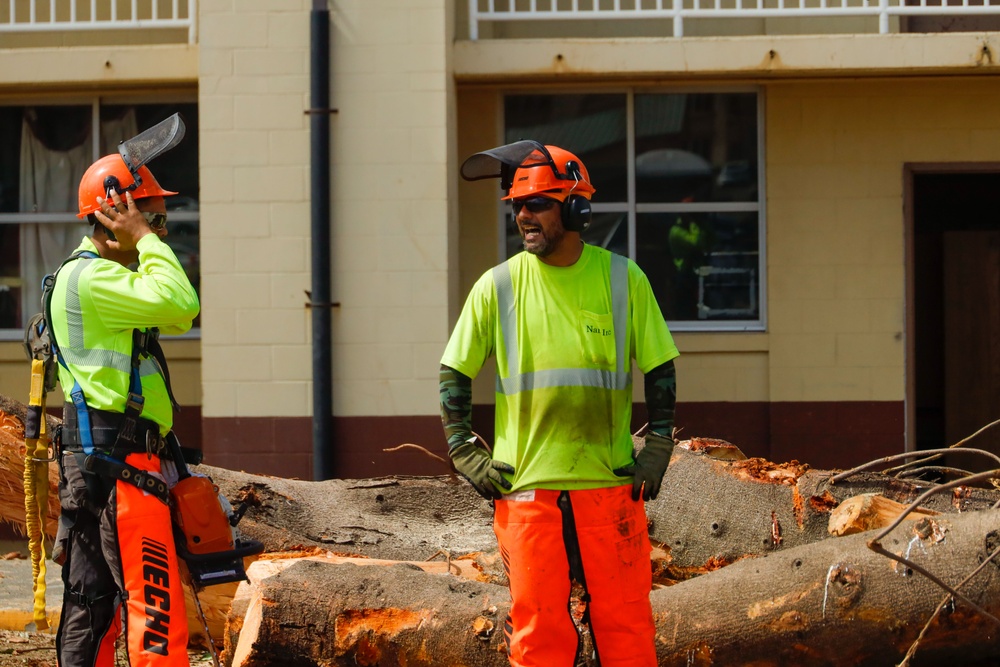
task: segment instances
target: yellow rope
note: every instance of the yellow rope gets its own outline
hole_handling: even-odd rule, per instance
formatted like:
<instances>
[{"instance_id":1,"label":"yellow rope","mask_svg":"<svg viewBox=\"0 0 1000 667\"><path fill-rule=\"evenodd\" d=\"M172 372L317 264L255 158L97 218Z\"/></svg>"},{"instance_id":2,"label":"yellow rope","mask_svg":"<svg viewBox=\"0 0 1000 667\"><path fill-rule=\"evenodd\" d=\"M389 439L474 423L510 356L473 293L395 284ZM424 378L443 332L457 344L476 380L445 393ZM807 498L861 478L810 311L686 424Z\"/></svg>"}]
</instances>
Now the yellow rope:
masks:
<instances>
[{"instance_id":1,"label":"yellow rope","mask_svg":"<svg viewBox=\"0 0 1000 667\"><path fill-rule=\"evenodd\" d=\"M45 596L46 588L45 577L46 573L44 535L44 525L46 520L49 488L48 481L49 436L47 432L45 414L44 361L36 359L32 361L31 383L28 408L38 419L38 437L28 437L27 430L25 441L24 481L26 522L32 566L34 600L33 619L37 630L48 630Z\"/></svg>"}]
</instances>

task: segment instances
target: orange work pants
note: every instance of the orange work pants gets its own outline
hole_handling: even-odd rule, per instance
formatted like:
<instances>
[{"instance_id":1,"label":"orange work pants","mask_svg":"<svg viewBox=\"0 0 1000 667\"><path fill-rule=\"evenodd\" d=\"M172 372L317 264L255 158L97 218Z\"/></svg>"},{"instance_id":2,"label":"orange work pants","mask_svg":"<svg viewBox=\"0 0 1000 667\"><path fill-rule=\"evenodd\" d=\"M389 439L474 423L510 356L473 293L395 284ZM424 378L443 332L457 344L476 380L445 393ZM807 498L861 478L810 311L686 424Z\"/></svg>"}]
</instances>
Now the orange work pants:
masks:
<instances>
[{"instance_id":1,"label":"orange work pants","mask_svg":"<svg viewBox=\"0 0 1000 667\"><path fill-rule=\"evenodd\" d=\"M62 511L60 548L64 554L63 579L65 592L57 642L58 661L61 667L112 667L117 664L114 647L117 636L124 630L130 667L188 667L188 633L184 596L172 531L169 507L162 501L130 484L81 470L82 455L64 452L62 457L60 491ZM142 453L129 454L125 461L138 469L160 472L160 458Z\"/></svg>"},{"instance_id":2,"label":"orange work pants","mask_svg":"<svg viewBox=\"0 0 1000 667\"><path fill-rule=\"evenodd\" d=\"M581 643L569 610L571 583L570 560L577 543L587 592L590 626L602 667L656 667L655 630L649 598L652 582L647 524L643 503L631 499L631 484L618 487L575 491L541 490L519 491L495 502L494 528L510 584L512 606L504 628L512 667L572 667Z\"/></svg>"}]
</instances>

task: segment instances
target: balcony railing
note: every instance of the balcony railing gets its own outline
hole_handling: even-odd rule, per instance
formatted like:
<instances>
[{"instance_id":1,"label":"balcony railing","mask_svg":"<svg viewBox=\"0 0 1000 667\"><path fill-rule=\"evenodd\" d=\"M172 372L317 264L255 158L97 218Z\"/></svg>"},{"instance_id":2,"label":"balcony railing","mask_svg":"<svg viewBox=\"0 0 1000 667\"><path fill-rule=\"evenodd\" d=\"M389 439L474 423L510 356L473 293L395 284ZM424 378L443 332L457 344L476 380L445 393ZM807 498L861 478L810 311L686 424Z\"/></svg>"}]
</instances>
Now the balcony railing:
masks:
<instances>
[{"instance_id":1,"label":"balcony railing","mask_svg":"<svg viewBox=\"0 0 1000 667\"><path fill-rule=\"evenodd\" d=\"M1000 15L1000 0L469 0L469 33L472 40L478 39L480 24L486 22L594 20L629 19L633 20L666 19L672 21L672 34L676 37L684 36L684 20L689 19L718 18L722 19L759 18L862 17L877 17L879 32L883 34L890 32L890 18L906 16L967 16Z\"/></svg>"},{"instance_id":2,"label":"balcony railing","mask_svg":"<svg viewBox=\"0 0 1000 667\"><path fill-rule=\"evenodd\" d=\"M5 3L0 0L0 33L96 31L136 29L186 29L189 43L196 43L196 0L9 0Z\"/></svg>"}]
</instances>

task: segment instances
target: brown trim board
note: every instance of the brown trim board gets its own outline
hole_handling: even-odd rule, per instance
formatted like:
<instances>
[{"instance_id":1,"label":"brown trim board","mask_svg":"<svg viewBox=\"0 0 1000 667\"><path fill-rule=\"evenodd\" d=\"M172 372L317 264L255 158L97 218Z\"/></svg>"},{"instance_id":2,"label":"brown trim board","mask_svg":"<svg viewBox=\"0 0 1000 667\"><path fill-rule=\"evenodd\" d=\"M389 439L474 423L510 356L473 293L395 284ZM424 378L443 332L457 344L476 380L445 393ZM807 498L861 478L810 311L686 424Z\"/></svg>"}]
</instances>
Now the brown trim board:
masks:
<instances>
[{"instance_id":1,"label":"brown trim board","mask_svg":"<svg viewBox=\"0 0 1000 667\"><path fill-rule=\"evenodd\" d=\"M902 401L854 401L850 402L695 402L677 404L677 421L681 438L700 437L720 438L738 445L747 455L766 458L779 463L795 460L823 469L845 468L904 450L904 410ZM391 416L335 417L333 422L335 474L337 478L365 478L392 475L436 475L449 473L450 466L413 446L393 452L384 451L405 444L417 445L446 460L446 445L438 416ZM312 423L309 417L254 417L246 418L203 418L202 437L206 464L248 472L291 478L312 479ZM476 405L473 410L473 425L488 443L493 441L493 405ZM633 431L645 424L645 406L637 403L633 416Z\"/></svg>"}]
</instances>

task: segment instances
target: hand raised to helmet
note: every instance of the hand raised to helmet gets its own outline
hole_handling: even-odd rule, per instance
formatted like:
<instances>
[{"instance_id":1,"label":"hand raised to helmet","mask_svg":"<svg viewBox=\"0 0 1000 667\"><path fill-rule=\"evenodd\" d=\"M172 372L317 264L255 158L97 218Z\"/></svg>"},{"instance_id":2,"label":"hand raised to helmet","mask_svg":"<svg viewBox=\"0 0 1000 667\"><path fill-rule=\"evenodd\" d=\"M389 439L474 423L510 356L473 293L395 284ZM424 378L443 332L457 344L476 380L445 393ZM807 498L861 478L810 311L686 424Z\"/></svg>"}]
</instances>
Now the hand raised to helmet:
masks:
<instances>
[{"instance_id":1,"label":"hand raised to helmet","mask_svg":"<svg viewBox=\"0 0 1000 667\"><path fill-rule=\"evenodd\" d=\"M110 199L96 198L100 208L93 213L97 218L110 232L108 246L113 249L123 251L129 251L134 250L139 239L148 234L154 233L143 214L138 208L130 192L126 192L124 202L118 193L112 190ZM110 239L113 234L114 240Z\"/></svg>"}]
</instances>

